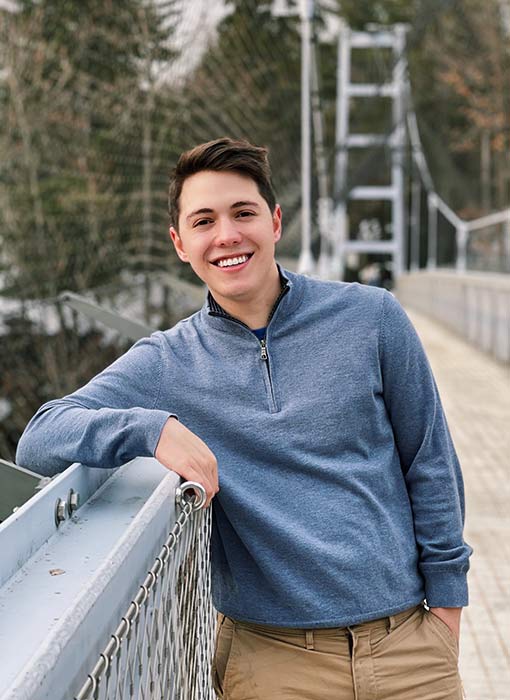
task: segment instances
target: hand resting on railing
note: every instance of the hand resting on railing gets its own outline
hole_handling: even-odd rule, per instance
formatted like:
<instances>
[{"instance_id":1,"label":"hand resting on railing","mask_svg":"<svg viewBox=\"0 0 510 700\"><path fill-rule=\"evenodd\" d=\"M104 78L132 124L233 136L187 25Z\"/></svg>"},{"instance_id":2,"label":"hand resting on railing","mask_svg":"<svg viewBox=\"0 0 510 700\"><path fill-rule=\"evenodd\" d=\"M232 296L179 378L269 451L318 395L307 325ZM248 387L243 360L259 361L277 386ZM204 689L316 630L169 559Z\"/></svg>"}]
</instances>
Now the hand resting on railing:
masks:
<instances>
[{"instance_id":1,"label":"hand resting on railing","mask_svg":"<svg viewBox=\"0 0 510 700\"><path fill-rule=\"evenodd\" d=\"M189 481L195 481L203 485L206 491L207 499L204 507L208 507L213 497L219 490L218 472L216 457L204 442L195 434L187 428L174 417L170 417L165 424L161 433L155 452L156 459L163 465Z\"/></svg>"}]
</instances>

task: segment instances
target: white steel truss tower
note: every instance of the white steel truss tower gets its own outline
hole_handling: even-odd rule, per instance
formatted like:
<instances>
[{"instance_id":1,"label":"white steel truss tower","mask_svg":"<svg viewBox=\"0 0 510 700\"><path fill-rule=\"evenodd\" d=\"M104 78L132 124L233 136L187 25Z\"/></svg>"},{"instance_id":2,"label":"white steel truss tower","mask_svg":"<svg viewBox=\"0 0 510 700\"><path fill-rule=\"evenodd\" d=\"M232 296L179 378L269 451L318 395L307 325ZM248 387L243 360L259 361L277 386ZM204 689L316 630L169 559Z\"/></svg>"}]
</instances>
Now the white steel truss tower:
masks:
<instances>
[{"instance_id":1,"label":"white steel truss tower","mask_svg":"<svg viewBox=\"0 0 510 700\"><path fill-rule=\"evenodd\" d=\"M336 130L335 159L335 209L333 239L333 275L341 280L344 276L346 256L350 253L388 254L392 260L394 278L402 272L404 265L404 151L406 143L405 108L406 80L406 68L405 47L407 26L395 25L384 30L358 32L344 25L340 30L338 52ZM391 202L391 240L354 240L349 236L347 207L349 200L386 201ZM389 186L367 186L359 185L349 188L347 181L347 169L350 150L386 146L391 151L391 180ZM372 98L392 98L392 134L350 133L349 117L350 99L355 97ZM381 48L391 49L393 57L391 82L380 84L351 82L351 61L352 49L376 49Z\"/></svg>"}]
</instances>

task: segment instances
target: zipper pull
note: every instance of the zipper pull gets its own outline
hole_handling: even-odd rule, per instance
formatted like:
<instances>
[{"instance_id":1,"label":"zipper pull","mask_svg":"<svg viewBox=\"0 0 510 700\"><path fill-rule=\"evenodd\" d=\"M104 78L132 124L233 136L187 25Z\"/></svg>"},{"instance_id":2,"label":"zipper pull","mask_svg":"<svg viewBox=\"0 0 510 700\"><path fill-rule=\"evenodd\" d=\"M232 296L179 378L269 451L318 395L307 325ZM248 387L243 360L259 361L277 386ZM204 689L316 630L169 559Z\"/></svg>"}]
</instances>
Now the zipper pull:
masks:
<instances>
[{"instance_id":1,"label":"zipper pull","mask_svg":"<svg viewBox=\"0 0 510 700\"><path fill-rule=\"evenodd\" d=\"M268 360L268 355L267 350L266 341L267 340L263 339L260 341L261 349L261 358L264 362Z\"/></svg>"}]
</instances>

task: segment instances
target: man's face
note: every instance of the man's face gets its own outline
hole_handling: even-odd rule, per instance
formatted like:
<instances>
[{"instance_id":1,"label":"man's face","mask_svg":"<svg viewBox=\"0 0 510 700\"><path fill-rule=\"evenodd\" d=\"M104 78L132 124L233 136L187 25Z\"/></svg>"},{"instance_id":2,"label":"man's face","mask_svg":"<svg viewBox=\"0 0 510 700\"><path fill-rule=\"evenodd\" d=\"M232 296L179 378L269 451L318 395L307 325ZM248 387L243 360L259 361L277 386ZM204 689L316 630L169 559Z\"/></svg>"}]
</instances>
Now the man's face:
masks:
<instances>
[{"instance_id":1,"label":"man's face","mask_svg":"<svg viewBox=\"0 0 510 700\"><path fill-rule=\"evenodd\" d=\"M169 231L177 253L182 261L190 263L195 273L207 286L219 304L226 300L238 303L252 302L264 293L264 287L272 282L276 271L274 258L275 246L281 235L281 210L278 204L273 214L259 192L256 184L251 178L232 172L201 171L186 179L183 185L180 200L179 233L172 227Z\"/></svg>"}]
</instances>

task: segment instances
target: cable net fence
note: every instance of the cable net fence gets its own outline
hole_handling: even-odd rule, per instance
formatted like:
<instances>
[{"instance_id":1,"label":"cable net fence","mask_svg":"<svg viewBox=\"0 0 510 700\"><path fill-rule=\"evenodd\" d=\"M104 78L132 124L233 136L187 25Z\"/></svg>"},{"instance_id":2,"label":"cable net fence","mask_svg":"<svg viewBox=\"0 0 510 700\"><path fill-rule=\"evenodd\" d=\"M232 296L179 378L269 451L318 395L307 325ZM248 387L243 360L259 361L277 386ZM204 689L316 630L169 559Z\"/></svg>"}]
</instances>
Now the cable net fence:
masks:
<instances>
[{"instance_id":1,"label":"cable net fence","mask_svg":"<svg viewBox=\"0 0 510 700\"><path fill-rule=\"evenodd\" d=\"M74 700L214 700L211 671L216 623L215 613L210 596L209 546L211 523L210 509L194 511L191 502L187 501L154 564L119 624L115 620L110 639Z\"/></svg>"},{"instance_id":2,"label":"cable net fence","mask_svg":"<svg viewBox=\"0 0 510 700\"><path fill-rule=\"evenodd\" d=\"M0 0L0 458L13 459L19 435L42 402L74 391L126 349L129 342L68 309L59 296L67 289L158 329L168 327L197 308L196 277L175 255L168 238L167 191L170 172L180 152L204 141L226 135L245 138L270 148L274 185L284 213L284 234L277 247L280 259L297 258L300 251L300 94L301 48L299 0L27 0ZM388 155L387 145L353 156L346 183L334 182L338 17L357 30L376 21L410 24L407 43L414 107L433 182L426 191L436 189L466 222L508 206L510 199L509 134L510 56L508 0L461 0L457 3L403 2L360 3L356 0L315 0L313 21L314 43L319 64L314 99L320 97L330 194L336 202L356 185L378 184ZM508 235L479 231L471 238L467 261L474 269L508 270ZM386 135L392 124L387 102L353 98L351 132ZM349 217L352 236L390 238L384 202L356 202ZM391 58L382 50L353 61L352 77L355 82L384 82L391 74ZM457 250L449 231L440 236L439 258L449 265ZM354 280L369 258L352 255L346 266ZM320 248L315 207L312 252L317 259ZM420 236L420 265L427 263L427 237ZM320 189L314 160L312 201L316 202ZM425 201L421 209L422 228L426 227Z\"/></svg>"},{"instance_id":3,"label":"cable net fence","mask_svg":"<svg viewBox=\"0 0 510 700\"><path fill-rule=\"evenodd\" d=\"M286 232L279 251L282 256L295 256L299 250L300 74L300 44L298 4L290 2L291 16L275 17L270 4L253 0L225 3L220 0L128 0L120 4L110 0L20 0L0 6L0 457L13 460L17 441L30 417L43 402L75 390L127 349L130 342L68 309L59 297L67 289L156 328L166 328L197 308L197 278L175 256L168 235L167 192L170 172L180 152L198 143L222 136L243 137L270 148L274 183L286 217Z\"/></svg>"},{"instance_id":4,"label":"cable net fence","mask_svg":"<svg viewBox=\"0 0 510 700\"><path fill-rule=\"evenodd\" d=\"M467 248L467 269L485 272L510 274L510 210L509 208L506 222L477 229L470 232Z\"/></svg>"}]
</instances>

